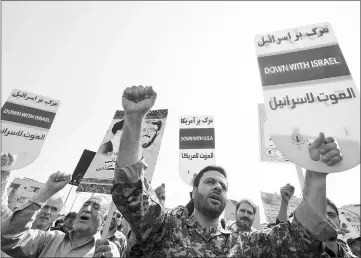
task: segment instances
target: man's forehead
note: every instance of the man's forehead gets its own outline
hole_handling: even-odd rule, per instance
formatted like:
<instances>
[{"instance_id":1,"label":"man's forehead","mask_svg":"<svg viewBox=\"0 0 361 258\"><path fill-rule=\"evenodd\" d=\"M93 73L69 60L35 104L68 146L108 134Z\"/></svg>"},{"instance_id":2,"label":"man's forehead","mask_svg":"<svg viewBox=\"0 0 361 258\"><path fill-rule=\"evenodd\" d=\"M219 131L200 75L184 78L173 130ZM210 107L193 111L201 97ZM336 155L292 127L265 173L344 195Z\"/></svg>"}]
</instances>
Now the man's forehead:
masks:
<instances>
[{"instance_id":1,"label":"man's forehead","mask_svg":"<svg viewBox=\"0 0 361 258\"><path fill-rule=\"evenodd\" d=\"M205 172L202 177L201 180L202 182L210 178L216 179L220 181L224 181L222 182L227 183L227 180L223 174L218 171L214 170L210 170L206 172Z\"/></svg>"},{"instance_id":2,"label":"man's forehead","mask_svg":"<svg viewBox=\"0 0 361 258\"><path fill-rule=\"evenodd\" d=\"M253 212L253 210L252 206L247 203L243 202L239 205L239 210L240 208L245 209L252 210Z\"/></svg>"},{"instance_id":3,"label":"man's forehead","mask_svg":"<svg viewBox=\"0 0 361 258\"><path fill-rule=\"evenodd\" d=\"M61 209L63 205L62 199L59 197L54 197L56 198L52 198L47 201L46 206L55 207L59 209Z\"/></svg>"}]
</instances>

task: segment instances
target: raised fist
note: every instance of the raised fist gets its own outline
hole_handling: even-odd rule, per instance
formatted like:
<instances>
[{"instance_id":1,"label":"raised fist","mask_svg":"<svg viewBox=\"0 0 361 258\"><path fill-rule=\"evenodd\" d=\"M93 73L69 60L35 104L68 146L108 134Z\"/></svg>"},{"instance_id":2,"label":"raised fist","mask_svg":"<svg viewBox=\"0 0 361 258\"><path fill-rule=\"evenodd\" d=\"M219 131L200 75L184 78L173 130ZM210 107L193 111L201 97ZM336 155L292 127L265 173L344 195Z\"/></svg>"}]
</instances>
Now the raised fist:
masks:
<instances>
[{"instance_id":1,"label":"raised fist","mask_svg":"<svg viewBox=\"0 0 361 258\"><path fill-rule=\"evenodd\" d=\"M288 203L293 195L295 190L294 186L293 186L289 184L288 184L285 186L281 187L280 192L282 200L283 201L287 203Z\"/></svg>"},{"instance_id":2,"label":"raised fist","mask_svg":"<svg viewBox=\"0 0 361 258\"><path fill-rule=\"evenodd\" d=\"M58 172L51 174L48 179L45 185L44 189L45 189L50 192L55 194L56 193L63 189L70 181L71 179L71 175L63 173L59 171Z\"/></svg>"},{"instance_id":3,"label":"raised fist","mask_svg":"<svg viewBox=\"0 0 361 258\"><path fill-rule=\"evenodd\" d=\"M325 135L321 132L318 138L310 145L309 150L310 156L312 160L317 161L321 160L330 166L334 165L342 160L342 157L340 151L337 146L334 139L335 138L329 137L325 139Z\"/></svg>"},{"instance_id":4,"label":"raised fist","mask_svg":"<svg viewBox=\"0 0 361 258\"><path fill-rule=\"evenodd\" d=\"M140 116L143 117L153 106L157 97L157 93L153 90L152 86L133 86L131 87L127 87L124 91L122 98L122 103L124 110L126 114L135 114Z\"/></svg>"}]
</instances>

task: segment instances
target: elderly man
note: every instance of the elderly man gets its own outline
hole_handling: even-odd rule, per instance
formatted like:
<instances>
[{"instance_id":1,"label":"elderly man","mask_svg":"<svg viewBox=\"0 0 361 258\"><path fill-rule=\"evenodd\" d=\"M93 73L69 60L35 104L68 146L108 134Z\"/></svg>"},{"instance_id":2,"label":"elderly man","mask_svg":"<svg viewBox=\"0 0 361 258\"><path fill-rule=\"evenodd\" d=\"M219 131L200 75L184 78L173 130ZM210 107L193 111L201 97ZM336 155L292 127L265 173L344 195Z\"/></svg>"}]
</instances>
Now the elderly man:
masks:
<instances>
[{"instance_id":1,"label":"elderly man","mask_svg":"<svg viewBox=\"0 0 361 258\"><path fill-rule=\"evenodd\" d=\"M43 207L51 197L65 187L72 177L63 173L58 172L51 175L47 181L44 188L35 196L30 200L27 201L3 222L2 229L1 243L2 251L13 257L111 257L119 257L119 253L115 244L110 242L106 239L100 240L99 230L109 204L107 200L103 197L93 197L86 201L81 208L77 216L73 226L74 229L66 233L59 231L43 231L29 227L35 214Z\"/></svg>"},{"instance_id":2,"label":"elderly man","mask_svg":"<svg viewBox=\"0 0 361 258\"><path fill-rule=\"evenodd\" d=\"M326 240L333 241L337 233L329 223L322 218L326 210L326 174L307 171L305 179L304 199L298 208L291 223L283 223L271 229L249 233L240 234L236 245L231 249L232 237L229 231L222 228L220 221L220 216L224 210L226 204L228 187L227 174L223 168L215 166L209 166L201 170L197 175L193 184L192 198L194 202L194 213L188 217L188 210L184 207L180 206L172 210L163 208L159 203L158 199L144 175L147 166L141 156L141 134L143 120L146 114L154 105L157 95L152 87L134 86L124 91L122 102L125 113L124 131L120 139L119 149L114 174L114 186L111 191L114 203L133 229L145 255L156 257L172 256L193 257L223 257L227 256L242 257L288 257L291 252L296 252L301 257L327 255L322 248L322 241ZM313 160L320 160L320 153L325 154L322 158L329 165L333 165L339 162L342 158L333 138L326 138L321 132L320 135L309 148L310 155Z\"/></svg>"},{"instance_id":3,"label":"elderly man","mask_svg":"<svg viewBox=\"0 0 361 258\"><path fill-rule=\"evenodd\" d=\"M113 214L111 222L109 228L107 239L115 244L116 244L120 254L120 257L126 257L127 244L127 240L124 234L123 233L118 231L118 227L122 224L123 217L120 212L116 210ZM107 219L107 214L104 218L104 224ZM101 231L101 235L103 233L102 229Z\"/></svg>"},{"instance_id":4,"label":"elderly man","mask_svg":"<svg viewBox=\"0 0 361 258\"><path fill-rule=\"evenodd\" d=\"M53 224L54 221L58 218L61 211L63 207L63 202L61 196L55 195L50 198L37 215L32 225L32 229L38 229L44 231L48 231ZM5 192L6 185L11 171L2 171L2 205L2 222L9 216L13 213L7 206L7 196ZM2 154L1 159L1 163L3 167L7 165L11 166L14 161L14 157L10 154Z\"/></svg>"}]
</instances>

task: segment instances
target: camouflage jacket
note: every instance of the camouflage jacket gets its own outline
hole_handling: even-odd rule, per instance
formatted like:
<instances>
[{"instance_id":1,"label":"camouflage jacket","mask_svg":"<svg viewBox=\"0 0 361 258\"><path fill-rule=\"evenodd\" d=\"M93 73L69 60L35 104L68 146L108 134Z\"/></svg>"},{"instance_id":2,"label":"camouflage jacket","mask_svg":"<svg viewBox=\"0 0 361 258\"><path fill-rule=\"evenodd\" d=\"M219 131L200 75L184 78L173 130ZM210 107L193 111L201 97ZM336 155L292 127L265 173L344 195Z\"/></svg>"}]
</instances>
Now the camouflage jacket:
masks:
<instances>
[{"instance_id":1,"label":"camouflage jacket","mask_svg":"<svg viewBox=\"0 0 361 258\"><path fill-rule=\"evenodd\" d=\"M305 201L299 205L300 212L296 213L292 220L269 229L248 233L231 234L229 230L223 229L220 222L216 228L202 228L193 215L188 217L188 211L185 207L181 206L171 210L165 209L159 204L158 199L148 182L144 177L145 164L143 160L137 163L121 169L117 164L115 169L119 176L111 191L113 200L118 209L129 223L139 242L144 256L153 257L271 257L289 257L297 254L297 257L330 257L325 251L322 239L328 239L338 234L327 221L319 216Z\"/></svg>"}]
</instances>

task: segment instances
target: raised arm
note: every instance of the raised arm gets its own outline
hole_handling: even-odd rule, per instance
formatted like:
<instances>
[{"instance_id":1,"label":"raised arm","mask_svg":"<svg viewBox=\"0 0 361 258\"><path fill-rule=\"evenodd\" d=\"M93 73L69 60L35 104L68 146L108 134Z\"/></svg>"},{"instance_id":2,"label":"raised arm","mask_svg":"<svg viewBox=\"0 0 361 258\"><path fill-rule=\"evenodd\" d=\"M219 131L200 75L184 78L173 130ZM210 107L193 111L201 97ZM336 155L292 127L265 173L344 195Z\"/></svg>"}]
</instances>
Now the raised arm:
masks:
<instances>
[{"instance_id":1,"label":"raised arm","mask_svg":"<svg viewBox=\"0 0 361 258\"><path fill-rule=\"evenodd\" d=\"M147 168L146 162L142 159L141 148L141 128L143 120L146 114L154 105L157 95L152 87L135 86L125 89L123 96L123 106L125 114L123 132L120 138L120 143L114 175L114 186L112 189L112 195L113 201L117 208L129 223L135 236L139 242L147 242L148 248L161 241L165 234L165 230L163 223L165 216L165 212L149 183L144 177L144 172Z\"/></svg>"},{"instance_id":2,"label":"raised arm","mask_svg":"<svg viewBox=\"0 0 361 258\"><path fill-rule=\"evenodd\" d=\"M304 200L311 206L315 213L323 218L327 218L326 213L327 202L326 197L326 181L327 173L320 173L307 170L305 177L305 183L303 191ZM310 147L310 156L315 162L320 160L331 166L342 160L342 157L338 148L332 137L325 138L324 134L320 132L320 135L313 143ZM325 220L319 225L314 225L311 232L317 236L319 240L324 241L330 250L331 249L338 257L337 232L335 227ZM307 214L300 212L299 216L307 217L311 220L310 214Z\"/></svg>"},{"instance_id":3,"label":"raised arm","mask_svg":"<svg viewBox=\"0 0 361 258\"><path fill-rule=\"evenodd\" d=\"M152 87L134 86L125 89L122 98L122 104L124 109L125 115L123 130L123 133L120 138L120 142L117 160L117 165L121 168L137 163L142 158L141 149L141 133L143 120L148 111L152 108L155 102L157 95L155 91L153 91ZM135 183L140 180L134 177L130 174L126 172L131 182ZM114 176L115 182L119 181L118 174L116 171Z\"/></svg>"},{"instance_id":4,"label":"raised arm","mask_svg":"<svg viewBox=\"0 0 361 258\"><path fill-rule=\"evenodd\" d=\"M31 229L32 222L35 217L35 213L40 210L42 206L46 204L47 200L51 198L56 193L65 187L66 184L71 180L71 176L58 172L51 175L43 188L31 201L27 201L20 207L9 217L3 222L1 238L1 247L4 252L13 257L35 257L41 252L44 245L51 240L50 238L55 237L56 231L46 232L39 230Z\"/></svg>"},{"instance_id":5,"label":"raised arm","mask_svg":"<svg viewBox=\"0 0 361 258\"><path fill-rule=\"evenodd\" d=\"M287 221L288 220L287 211L289 202L292 197L294 193L295 188L292 185L288 184L285 186L281 187L280 191L281 197L281 203L279 212L277 217L276 224L282 223Z\"/></svg>"},{"instance_id":6,"label":"raised arm","mask_svg":"<svg viewBox=\"0 0 361 258\"><path fill-rule=\"evenodd\" d=\"M272 228L252 233L248 235L239 235L244 244L232 249L231 255L242 256L262 257L265 253L270 254L266 257L328 257L322 242L329 241L335 241L337 236L337 232L331 224L325 219L326 209L326 174L309 171L307 171L303 191L304 198L294 213L293 218L285 223L281 223ZM323 132L320 135L309 148L311 158L316 161L322 159L327 165L331 166L342 160L340 153L332 138L325 139Z\"/></svg>"},{"instance_id":7,"label":"raised arm","mask_svg":"<svg viewBox=\"0 0 361 258\"><path fill-rule=\"evenodd\" d=\"M10 174L10 171L4 170L3 169L4 166L10 166L13 164L14 160L13 156L9 153L10 154L2 154L1 157L1 168L2 166L1 173L1 223L12 214L12 212L8 206L8 201L6 189Z\"/></svg>"}]
</instances>

